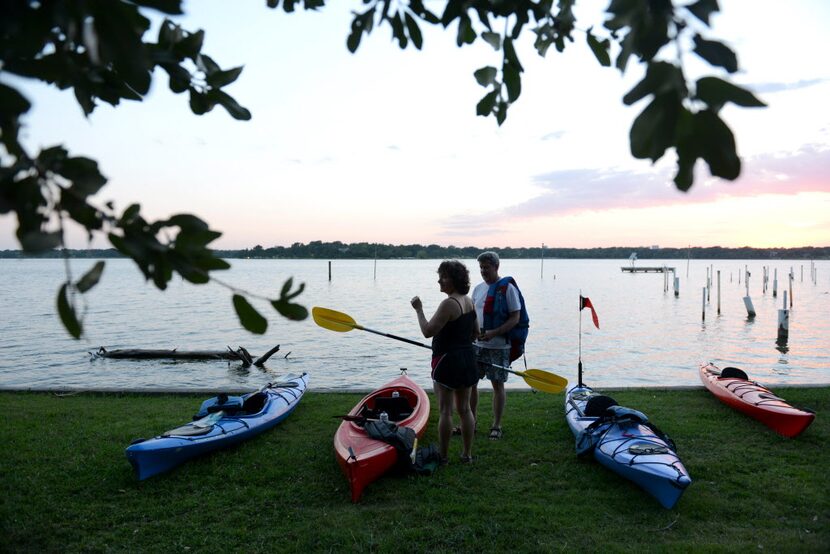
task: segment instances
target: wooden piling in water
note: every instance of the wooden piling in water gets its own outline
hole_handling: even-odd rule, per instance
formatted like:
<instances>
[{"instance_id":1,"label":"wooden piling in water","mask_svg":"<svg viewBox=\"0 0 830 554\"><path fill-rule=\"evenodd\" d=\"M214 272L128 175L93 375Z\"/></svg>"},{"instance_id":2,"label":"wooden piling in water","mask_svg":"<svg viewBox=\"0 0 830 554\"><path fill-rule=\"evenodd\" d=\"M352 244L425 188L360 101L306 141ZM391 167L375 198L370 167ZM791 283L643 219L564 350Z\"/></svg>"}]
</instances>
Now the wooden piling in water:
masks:
<instances>
[{"instance_id":1,"label":"wooden piling in water","mask_svg":"<svg viewBox=\"0 0 830 554\"><path fill-rule=\"evenodd\" d=\"M778 318L777 339L778 345L786 345L788 338L789 311L787 308L787 291L784 291L783 308L778 310Z\"/></svg>"}]
</instances>

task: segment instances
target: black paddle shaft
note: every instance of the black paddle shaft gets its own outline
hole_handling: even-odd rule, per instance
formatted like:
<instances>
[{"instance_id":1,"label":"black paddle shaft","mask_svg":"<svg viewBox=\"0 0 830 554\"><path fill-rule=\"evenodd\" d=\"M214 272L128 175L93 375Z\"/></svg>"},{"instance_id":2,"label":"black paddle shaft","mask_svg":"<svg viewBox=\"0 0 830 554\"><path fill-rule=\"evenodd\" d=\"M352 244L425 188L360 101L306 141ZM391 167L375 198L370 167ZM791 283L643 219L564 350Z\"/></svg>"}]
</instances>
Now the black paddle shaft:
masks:
<instances>
[{"instance_id":1,"label":"black paddle shaft","mask_svg":"<svg viewBox=\"0 0 830 554\"><path fill-rule=\"evenodd\" d=\"M378 331L368 328L364 327L360 327L362 330L404 342L417 346L423 347L424 348L431 349L431 347L425 344L405 338Z\"/></svg>"}]
</instances>

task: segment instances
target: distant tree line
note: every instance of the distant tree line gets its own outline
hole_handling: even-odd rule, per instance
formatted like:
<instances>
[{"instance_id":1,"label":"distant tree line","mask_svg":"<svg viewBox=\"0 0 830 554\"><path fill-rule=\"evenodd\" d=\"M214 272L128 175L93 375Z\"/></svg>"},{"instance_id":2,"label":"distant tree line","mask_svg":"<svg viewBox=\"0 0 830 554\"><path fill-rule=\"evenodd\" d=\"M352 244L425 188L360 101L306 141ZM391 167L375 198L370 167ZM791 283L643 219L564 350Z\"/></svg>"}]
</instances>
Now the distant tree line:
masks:
<instances>
[{"instance_id":1,"label":"distant tree line","mask_svg":"<svg viewBox=\"0 0 830 554\"><path fill-rule=\"evenodd\" d=\"M502 258L515 259L564 258L569 259L627 259L635 252L639 260L660 259L683 259L689 257L695 259L830 259L830 247L764 248L741 247L737 248L720 247L662 248L648 247L556 248L528 247L524 248L504 247L440 246L436 244L424 245L419 244L397 245L365 242L353 243L312 241L306 244L297 242L289 246L275 246L264 248L260 244L249 249L212 251L218 258L230 259L473 259L486 250L497 251ZM114 249L67 250L71 258L90 258L95 259L124 257L121 253ZM56 249L34 254L18 250L0 250L0 258L61 258L64 252Z\"/></svg>"}]
</instances>

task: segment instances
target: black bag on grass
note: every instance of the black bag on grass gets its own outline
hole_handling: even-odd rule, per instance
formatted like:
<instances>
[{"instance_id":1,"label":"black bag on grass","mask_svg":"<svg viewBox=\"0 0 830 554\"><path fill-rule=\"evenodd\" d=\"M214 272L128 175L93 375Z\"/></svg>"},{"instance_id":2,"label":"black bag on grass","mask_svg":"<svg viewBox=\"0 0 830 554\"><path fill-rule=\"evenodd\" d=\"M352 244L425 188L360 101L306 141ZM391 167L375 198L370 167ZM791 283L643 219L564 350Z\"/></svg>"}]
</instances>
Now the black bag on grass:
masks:
<instances>
[{"instance_id":1,"label":"black bag on grass","mask_svg":"<svg viewBox=\"0 0 830 554\"><path fill-rule=\"evenodd\" d=\"M440 462L440 456L437 448L433 445L417 448L413 461L412 454L417 436L413 429L390 422L376 421L367 421L364 428L370 437L388 443L395 447L397 455L397 462L394 470L399 473L415 473L419 475L432 475Z\"/></svg>"}]
</instances>

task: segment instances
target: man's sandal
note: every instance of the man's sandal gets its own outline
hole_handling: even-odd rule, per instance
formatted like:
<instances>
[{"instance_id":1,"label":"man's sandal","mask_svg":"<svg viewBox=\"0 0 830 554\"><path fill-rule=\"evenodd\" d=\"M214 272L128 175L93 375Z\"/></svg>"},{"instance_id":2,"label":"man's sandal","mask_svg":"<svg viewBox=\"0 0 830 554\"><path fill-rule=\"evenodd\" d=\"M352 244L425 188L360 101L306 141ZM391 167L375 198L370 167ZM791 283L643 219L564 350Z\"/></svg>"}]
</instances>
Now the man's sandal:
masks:
<instances>
[{"instance_id":1,"label":"man's sandal","mask_svg":"<svg viewBox=\"0 0 830 554\"><path fill-rule=\"evenodd\" d=\"M489 439L492 440L498 440L502 438L503 434L501 427L492 427L491 429L490 427Z\"/></svg>"}]
</instances>

